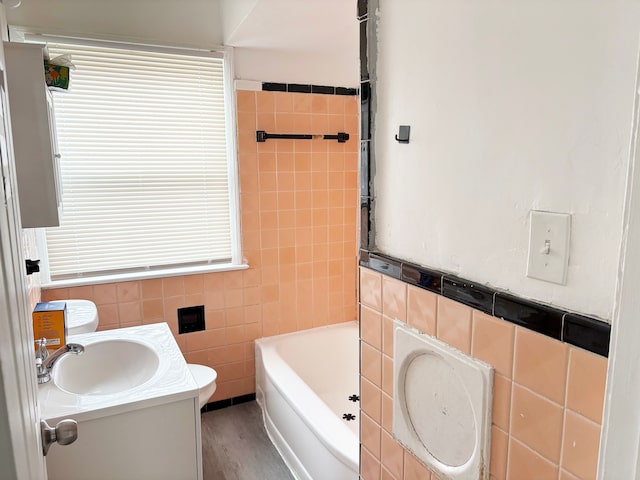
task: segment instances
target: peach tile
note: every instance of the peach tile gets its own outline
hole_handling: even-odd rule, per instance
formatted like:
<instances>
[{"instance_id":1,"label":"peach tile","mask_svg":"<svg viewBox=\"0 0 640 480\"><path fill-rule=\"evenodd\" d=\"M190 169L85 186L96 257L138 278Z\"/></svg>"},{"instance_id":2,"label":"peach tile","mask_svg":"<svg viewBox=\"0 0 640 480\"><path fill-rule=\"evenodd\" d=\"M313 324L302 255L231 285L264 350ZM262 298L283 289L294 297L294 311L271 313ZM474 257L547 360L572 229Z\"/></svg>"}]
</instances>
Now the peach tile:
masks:
<instances>
[{"instance_id":1,"label":"peach tile","mask_svg":"<svg viewBox=\"0 0 640 480\"><path fill-rule=\"evenodd\" d=\"M118 305L116 304L111 304L109 305L98 305L97 307L99 319L100 326L113 326L119 324Z\"/></svg>"},{"instance_id":2,"label":"peach tile","mask_svg":"<svg viewBox=\"0 0 640 480\"><path fill-rule=\"evenodd\" d=\"M177 296L184 295L185 291L184 286L184 277L179 276L177 277L168 277L162 279L163 287L163 294L164 298Z\"/></svg>"},{"instance_id":3,"label":"peach tile","mask_svg":"<svg viewBox=\"0 0 640 480\"><path fill-rule=\"evenodd\" d=\"M117 294L118 302L125 302L138 301L140 298L140 282L136 281L131 282L125 282L117 284Z\"/></svg>"},{"instance_id":4,"label":"peach tile","mask_svg":"<svg viewBox=\"0 0 640 480\"><path fill-rule=\"evenodd\" d=\"M438 311L437 320L437 337L452 346L470 355L471 345L472 308L444 297L438 297L437 306Z\"/></svg>"},{"instance_id":5,"label":"peach tile","mask_svg":"<svg viewBox=\"0 0 640 480\"><path fill-rule=\"evenodd\" d=\"M286 92L274 92L275 108L275 112L293 112L293 96L294 94Z\"/></svg>"},{"instance_id":6,"label":"peach tile","mask_svg":"<svg viewBox=\"0 0 640 480\"><path fill-rule=\"evenodd\" d=\"M261 291L260 287L250 287L242 289L243 293L243 305L247 306L250 305L256 305L260 303L261 295Z\"/></svg>"},{"instance_id":7,"label":"peach tile","mask_svg":"<svg viewBox=\"0 0 640 480\"><path fill-rule=\"evenodd\" d=\"M251 268L243 271L243 287L252 287L260 285L261 277L261 273L260 269Z\"/></svg>"},{"instance_id":8,"label":"peach tile","mask_svg":"<svg viewBox=\"0 0 640 480\"><path fill-rule=\"evenodd\" d=\"M389 472L385 467L381 467L381 480L400 480L402 479L398 479ZM425 480L429 480L428 476Z\"/></svg>"},{"instance_id":9,"label":"peach tile","mask_svg":"<svg viewBox=\"0 0 640 480\"><path fill-rule=\"evenodd\" d=\"M382 386L382 354L377 350L365 343L361 343L361 374L379 388Z\"/></svg>"},{"instance_id":10,"label":"peach tile","mask_svg":"<svg viewBox=\"0 0 640 480\"><path fill-rule=\"evenodd\" d=\"M404 453L404 480L428 480L430 477L430 472L417 458L412 455L409 451L405 450Z\"/></svg>"},{"instance_id":11,"label":"peach tile","mask_svg":"<svg viewBox=\"0 0 640 480\"><path fill-rule=\"evenodd\" d=\"M310 113L312 106L312 96L307 94L294 94L293 100L294 108L294 112L301 113Z\"/></svg>"},{"instance_id":12,"label":"peach tile","mask_svg":"<svg viewBox=\"0 0 640 480\"><path fill-rule=\"evenodd\" d=\"M365 413L373 420L379 424L381 420L381 390L363 377L361 377L361 410Z\"/></svg>"},{"instance_id":13,"label":"peach tile","mask_svg":"<svg viewBox=\"0 0 640 480\"><path fill-rule=\"evenodd\" d=\"M242 307L237 307L233 308L227 308L224 310L225 322L225 326L231 326L240 325L244 324L244 311Z\"/></svg>"},{"instance_id":14,"label":"peach tile","mask_svg":"<svg viewBox=\"0 0 640 480\"><path fill-rule=\"evenodd\" d=\"M236 101L237 109L241 111L256 111L256 99L254 91L242 90L237 90L236 93Z\"/></svg>"},{"instance_id":15,"label":"peach tile","mask_svg":"<svg viewBox=\"0 0 640 480\"><path fill-rule=\"evenodd\" d=\"M607 369L607 358L574 347L570 347L570 353L568 381L567 386L567 407L572 410L581 414L596 422L601 424L605 392Z\"/></svg>"},{"instance_id":16,"label":"peach tile","mask_svg":"<svg viewBox=\"0 0 640 480\"><path fill-rule=\"evenodd\" d=\"M398 479L402 479L404 474L404 448L394 440L393 437L383 430L381 436L381 462L384 467L388 469L390 473Z\"/></svg>"},{"instance_id":17,"label":"peach tile","mask_svg":"<svg viewBox=\"0 0 640 480\"><path fill-rule=\"evenodd\" d=\"M558 466L550 462L523 444L511 437L509 444L507 480L555 480L558 476Z\"/></svg>"},{"instance_id":18,"label":"peach tile","mask_svg":"<svg viewBox=\"0 0 640 480\"><path fill-rule=\"evenodd\" d=\"M513 364L513 357L515 326L507 322L474 310L473 315L472 354L473 356L494 366L496 372L511 379Z\"/></svg>"},{"instance_id":19,"label":"peach tile","mask_svg":"<svg viewBox=\"0 0 640 480\"><path fill-rule=\"evenodd\" d=\"M256 110L259 112L275 112L275 99L274 92L264 91L255 92L256 102Z\"/></svg>"},{"instance_id":20,"label":"peach tile","mask_svg":"<svg viewBox=\"0 0 640 480\"><path fill-rule=\"evenodd\" d=\"M389 356L393 358L394 354L394 321L384 316L383 315L382 326L382 349L384 354Z\"/></svg>"},{"instance_id":21,"label":"peach tile","mask_svg":"<svg viewBox=\"0 0 640 480\"><path fill-rule=\"evenodd\" d=\"M367 449L361 446L361 466L360 470L361 476L361 480L380 480L380 462L376 459L374 455L370 453Z\"/></svg>"},{"instance_id":22,"label":"peach tile","mask_svg":"<svg viewBox=\"0 0 640 480\"><path fill-rule=\"evenodd\" d=\"M186 295L191 295L200 294L204 292L204 275L188 275L184 277L184 287Z\"/></svg>"},{"instance_id":23,"label":"peach tile","mask_svg":"<svg viewBox=\"0 0 640 480\"><path fill-rule=\"evenodd\" d=\"M220 328L225 326L225 321L224 310L215 310L205 309L206 326L207 330Z\"/></svg>"},{"instance_id":24,"label":"peach tile","mask_svg":"<svg viewBox=\"0 0 640 480\"><path fill-rule=\"evenodd\" d=\"M243 271L239 270L234 271L228 271L223 273L224 285L225 290L242 288L243 284Z\"/></svg>"},{"instance_id":25,"label":"peach tile","mask_svg":"<svg viewBox=\"0 0 640 480\"><path fill-rule=\"evenodd\" d=\"M69 287L69 299L81 299L92 300L93 295L93 291L92 286L78 286L74 287Z\"/></svg>"},{"instance_id":26,"label":"peach tile","mask_svg":"<svg viewBox=\"0 0 640 480\"><path fill-rule=\"evenodd\" d=\"M492 413L492 420L494 424L506 431L509 431L510 417L511 400L512 384L511 380L496 373L494 376L493 402Z\"/></svg>"},{"instance_id":27,"label":"peach tile","mask_svg":"<svg viewBox=\"0 0 640 480\"><path fill-rule=\"evenodd\" d=\"M143 300L142 304L143 312L143 320L158 319L162 319L164 315L164 305L162 299L151 299L149 300Z\"/></svg>"},{"instance_id":28,"label":"peach tile","mask_svg":"<svg viewBox=\"0 0 640 480\"><path fill-rule=\"evenodd\" d=\"M560 404L564 403L567 372L568 354L568 346L560 341L517 326L515 338L514 371L514 380L518 383L527 387Z\"/></svg>"},{"instance_id":29,"label":"peach tile","mask_svg":"<svg viewBox=\"0 0 640 480\"><path fill-rule=\"evenodd\" d=\"M579 415L567 410L565 416L565 428L561 463L562 467L580 478L584 480L595 480L597 471L600 436L601 430L599 425Z\"/></svg>"},{"instance_id":30,"label":"peach tile","mask_svg":"<svg viewBox=\"0 0 640 480\"><path fill-rule=\"evenodd\" d=\"M163 294L162 283L162 278L152 279L144 280L140 282L141 286L142 296L145 299L155 299L162 298Z\"/></svg>"},{"instance_id":31,"label":"peach tile","mask_svg":"<svg viewBox=\"0 0 640 480\"><path fill-rule=\"evenodd\" d=\"M328 113L335 115L344 115L345 111L345 97L336 95L334 96L328 96L327 101Z\"/></svg>"},{"instance_id":32,"label":"peach tile","mask_svg":"<svg viewBox=\"0 0 640 480\"><path fill-rule=\"evenodd\" d=\"M124 302L118 304L118 309L119 319L121 324L126 323L130 323L141 324L142 320L141 306L140 302L134 301L136 302Z\"/></svg>"},{"instance_id":33,"label":"peach tile","mask_svg":"<svg viewBox=\"0 0 640 480\"><path fill-rule=\"evenodd\" d=\"M384 392L393 397L394 383L394 366L393 359L383 354L382 359L382 388Z\"/></svg>"},{"instance_id":34,"label":"peach tile","mask_svg":"<svg viewBox=\"0 0 640 480\"><path fill-rule=\"evenodd\" d=\"M391 318L406 321L406 314L407 308L406 304L407 290L407 284L398 280L386 276L382 276L382 298L383 314Z\"/></svg>"},{"instance_id":35,"label":"peach tile","mask_svg":"<svg viewBox=\"0 0 640 480\"><path fill-rule=\"evenodd\" d=\"M564 470L561 469L560 474L560 480L582 480L577 477Z\"/></svg>"},{"instance_id":36,"label":"peach tile","mask_svg":"<svg viewBox=\"0 0 640 480\"><path fill-rule=\"evenodd\" d=\"M93 288L93 301L98 305L109 304L117 302L117 291L116 284L103 284L101 285L95 285Z\"/></svg>"},{"instance_id":37,"label":"peach tile","mask_svg":"<svg viewBox=\"0 0 640 480\"><path fill-rule=\"evenodd\" d=\"M381 274L372 271L364 268L360 268L360 301L364 304L379 312L382 312L382 278Z\"/></svg>"},{"instance_id":38,"label":"peach tile","mask_svg":"<svg viewBox=\"0 0 640 480\"><path fill-rule=\"evenodd\" d=\"M237 126L239 131L243 130L247 131L256 130L256 113L252 111L247 111L237 110Z\"/></svg>"},{"instance_id":39,"label":"peach tile","mask_svg":"<svg viewBox=\"0 0 640 480\"><path fill-rule=\"evenodd\" d=\"M496 427L492 426L491 446L490 467L491 477L497 480L505 480L507 471L508 447L509 438L508 434Z\"/></svg>"},{"instance_id":40,"label":"peach tile","mask_svg":"<svg viewBox=\"0 0 640 480\"><path fill-rule=\"evenodd\" d=\"M204 286L205 292L208 292L222 290L224 289L224 278L223 274L219 272L214 272L216 273L211 273L205 274L204 279Z\"/></svg>"},{"instance_id":41,"label":"peach tile","mask_svg":"<svg viewBox=\"0 0 640 480\"><path fill-rule=\"evenodd\" d=\"M423 289L409 285L407 289L407 323L412 326L425 333L432 336L436 336L436 314L437 296L434 294Z\"/></svg>"},{"instance_id":42,"label":"peach tile","mask_svg":"<svg viewBox=\"0 0 640 480\"><path fill-rule=\"evenodd\" d=\"M556 404L514 383L513 390L511 420L511 435L515 437L540 454L555 463L559 463L562 437L562 422L563 408Z\"/></svg>"},{"instance_id":43,"label":"peach tile","mask_svg":"<svg viewBox=\"0 0 640 480\"><path fill-rule=\"evenodd\" d=\"M393 414L393 398L383 392L382 397L382 420L381 425L383 429L390 433L392 432Z\"/></svg>"},{"instance_id":44,"label":"peach tile","mask_svg":"<svg viewBox=\"0 0 640 480\"><path fill-rule=\"evenodd\" d=\"M205 304L206 308L212 310L216 310L223 309L225 305L224 304L224 300L225 296L223 290L210 290L205 293L204 300L205 298Z\"/></svg>"},{"instance_id":45,"label":"peach tile","mask_svg":"<svg viewBox=\"0 0 640 480\"><path fill-rule=\"evenodd\" d=\"M243 305L243 289L239 288L234 289L225 290L224 295L224 300L225 308L230 308L239 307Z\"/></svg>"},{"instance_id":46,"label":"peach tile","mask_svg":"<svg viewBox=\"0 0 640 480\"><path fill-rule=\"evenodd\" d=\"M360 324L361 328L361 334L362 340L368 343L374 347L380 350L382 349L382 315L364 306L361 306Z\"/></svg>"},{"instance_id":47,"label":"peach tile","mask_svg":"<svg viewBox=\"0 0 640 480\"><path fill-rule=\"evenodd\" d=\"M365 414L362 414L360 419L361 433L361 443L378 459L380 459L381 439L381 431L380 426Z\"/></svg>"}]
</instances>

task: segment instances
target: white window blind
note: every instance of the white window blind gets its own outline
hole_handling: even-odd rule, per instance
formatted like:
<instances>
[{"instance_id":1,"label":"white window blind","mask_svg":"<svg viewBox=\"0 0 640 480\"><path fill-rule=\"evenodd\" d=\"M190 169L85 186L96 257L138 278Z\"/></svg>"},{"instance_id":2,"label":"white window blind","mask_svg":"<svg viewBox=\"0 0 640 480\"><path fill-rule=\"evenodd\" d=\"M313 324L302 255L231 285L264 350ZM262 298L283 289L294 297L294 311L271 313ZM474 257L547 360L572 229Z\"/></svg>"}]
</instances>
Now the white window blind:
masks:
<instances>
[{"instance_id":1,"label":"white window blind","mask_svg":"<svg viewBox=\"0 0 640 480\"><path fill-rule=\"evenodd\" d=\"M71 72L70 91L53 94L61 165L64 215L60 227L47 229L46 236L51 280L180 266L230 262L232 256L223 59L203 56L63 44L48 44L50 55L70 54L77 69Z\"/></svg>"}]
</instances>

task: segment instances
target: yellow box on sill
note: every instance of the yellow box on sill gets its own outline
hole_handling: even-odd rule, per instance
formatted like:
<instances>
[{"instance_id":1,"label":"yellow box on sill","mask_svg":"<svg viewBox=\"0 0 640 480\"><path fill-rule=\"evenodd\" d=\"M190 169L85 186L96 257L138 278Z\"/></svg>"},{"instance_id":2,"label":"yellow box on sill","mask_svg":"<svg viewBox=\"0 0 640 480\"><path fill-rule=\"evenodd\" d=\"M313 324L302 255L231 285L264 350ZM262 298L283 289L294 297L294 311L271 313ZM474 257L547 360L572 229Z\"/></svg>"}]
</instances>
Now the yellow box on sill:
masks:
<instances>
[{"instance_id":1,"label":"yellow box on sill","mask_svg":"<svg viewBox=\"0 0 640 480\"><path fill-rule=\"evenodd\" d=\"M57 349L66 344L66 338L67 334L66 325L67 306L65 301L53 301L51 302L41 302L37 304L32 314L34 335L34 340L37 341L44 337L47 339L47 348Z\"/></svg>"}]
</instances>

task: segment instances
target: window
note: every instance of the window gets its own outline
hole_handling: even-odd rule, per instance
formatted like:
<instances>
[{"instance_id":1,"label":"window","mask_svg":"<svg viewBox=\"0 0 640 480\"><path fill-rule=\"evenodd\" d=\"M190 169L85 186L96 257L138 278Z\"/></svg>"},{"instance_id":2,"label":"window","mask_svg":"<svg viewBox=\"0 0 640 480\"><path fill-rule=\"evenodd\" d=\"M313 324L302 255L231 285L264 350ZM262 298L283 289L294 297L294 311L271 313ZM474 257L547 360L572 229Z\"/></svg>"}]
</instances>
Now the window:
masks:
<instances>
[{"instance_id":1,"label":"window","mask_svg":"<svg viewBox=\"0 0 640 480\"><path fill-rule=\"evenodd\" d=\"M48 43L50 57L70 53L77 69L71 72L70 92L54 92L56 125L61 162L64 213L61 226L45 230L50 277L52 281L122 273L145 272L176 267L239 264L235 183L235 162L230 162L229 125L225 95L225 64L222 54L200 54L113 47L94 43L83 45Z\"/></svg>"}]
</instances>

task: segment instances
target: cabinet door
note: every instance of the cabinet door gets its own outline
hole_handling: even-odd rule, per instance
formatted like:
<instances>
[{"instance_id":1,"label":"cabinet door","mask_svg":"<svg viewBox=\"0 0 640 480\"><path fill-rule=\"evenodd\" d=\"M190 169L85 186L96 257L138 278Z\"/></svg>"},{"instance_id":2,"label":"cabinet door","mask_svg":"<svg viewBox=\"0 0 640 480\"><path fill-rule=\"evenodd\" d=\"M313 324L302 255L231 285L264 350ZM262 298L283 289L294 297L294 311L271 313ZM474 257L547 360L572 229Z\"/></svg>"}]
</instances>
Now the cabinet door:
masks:
<instances>
[{"instance_id":1,"label":"cabinet door","mask_svg":"<svg viewBox=\"0 0 640 480\"><path fill-rule=\"evenodd\" d=\"M59 161L55 157L54 138L52 141L52 110L47 107L50 93L46 87L43 63L43 49L41 45L4 42L8 95L11 123L11 135L16 163L16 170L21 217L24 228L59 226L59 198L57 191L59 187L55 165Z\"/></svg>"}]
</instances>

